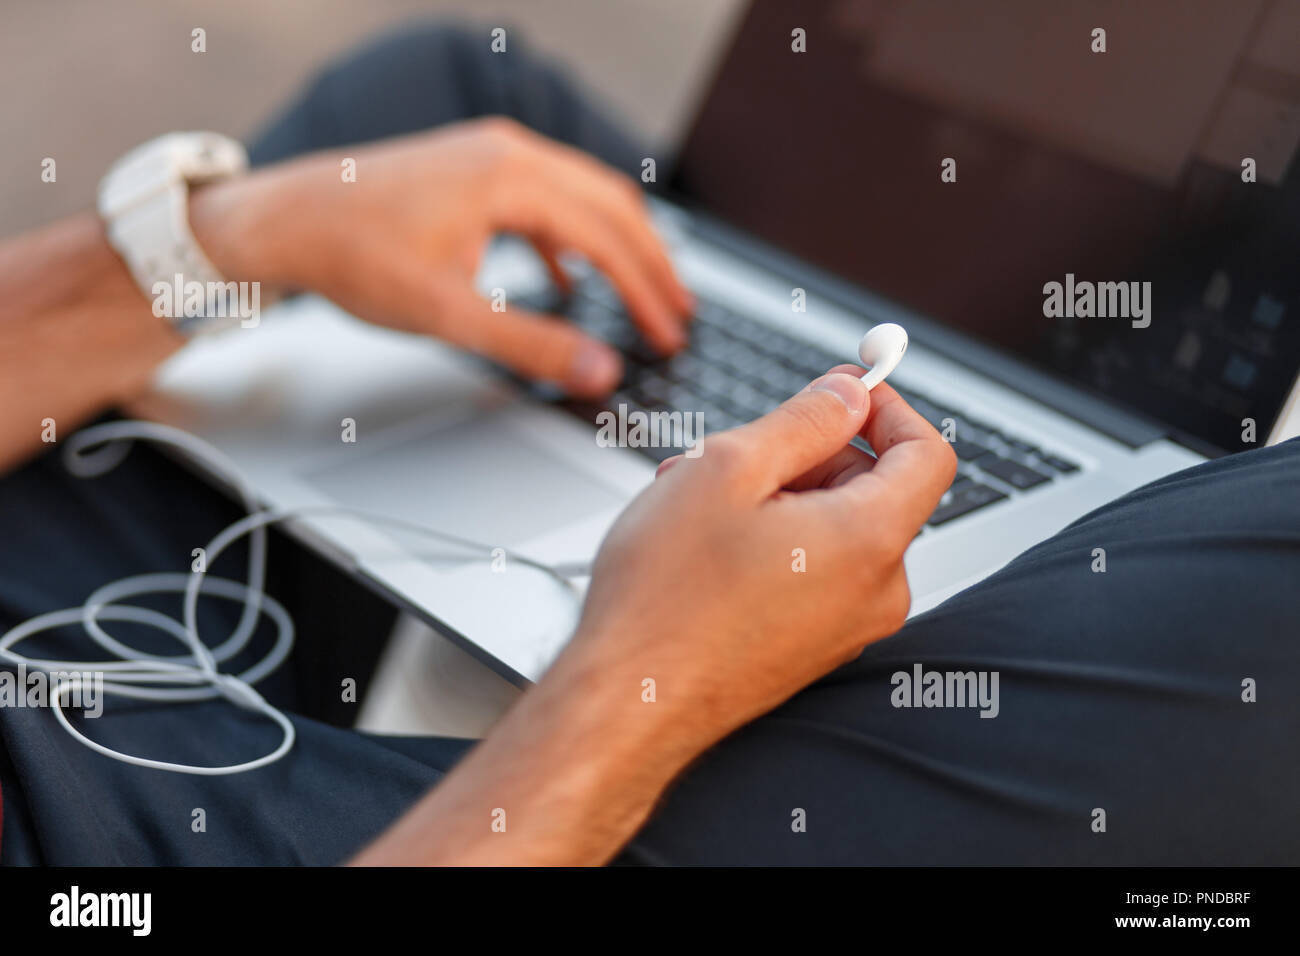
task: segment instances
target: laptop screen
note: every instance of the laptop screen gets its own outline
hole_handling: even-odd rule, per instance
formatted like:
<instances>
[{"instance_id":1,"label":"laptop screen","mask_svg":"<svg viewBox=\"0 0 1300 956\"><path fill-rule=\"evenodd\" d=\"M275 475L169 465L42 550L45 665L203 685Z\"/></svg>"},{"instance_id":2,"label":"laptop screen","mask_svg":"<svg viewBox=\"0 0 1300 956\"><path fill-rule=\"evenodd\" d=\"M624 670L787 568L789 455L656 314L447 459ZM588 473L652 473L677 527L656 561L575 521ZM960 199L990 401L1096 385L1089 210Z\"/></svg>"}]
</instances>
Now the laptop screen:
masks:
<instances>
[{"instance_id":1,"label":"laptop screen","mask_svg":"<svg viewBox=\"0 0 1300 956\"><path fill-rule=\"evenodd\" d=\"M798 256L1220 448L1241 449L1244 418L1253 420L1262 444L1300 369L1300 186L1294 156L1300 136L1300 0L1150 0L1128 5L1098 0L1046 3L1036 0L756 0L738 26L680 153L673 186L717 216Z\"/></svg>"}]
</instances>

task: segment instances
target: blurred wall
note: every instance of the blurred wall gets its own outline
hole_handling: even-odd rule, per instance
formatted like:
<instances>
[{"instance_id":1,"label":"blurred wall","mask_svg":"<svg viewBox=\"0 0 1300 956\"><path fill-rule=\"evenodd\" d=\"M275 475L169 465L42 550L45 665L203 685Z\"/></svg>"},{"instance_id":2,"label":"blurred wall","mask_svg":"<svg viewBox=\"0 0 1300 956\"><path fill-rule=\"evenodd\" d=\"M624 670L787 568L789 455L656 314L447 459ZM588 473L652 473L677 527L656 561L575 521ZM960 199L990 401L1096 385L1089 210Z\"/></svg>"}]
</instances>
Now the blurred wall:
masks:
<instances>
[{"instance_id":1,"label":"blurred wall","mask_svg":"<svg viewBox=\"0 0 1300 956\"><path fill-rule=\"evenodd\" d=\"M320 67L360 40L411 19L445 17L483 25L485 45L492 26L521 30L532 46L560 60L617 115L655 141L673 140L688 119L701 84L707 82L714 52L744 0L2 0L0 14L0 236L12 234L93 204L96 183L110 161L137 143L167 130L209 128L242 137L252 132ZM41 160L49 155L57 160L57 183L41 182ZM191 29L206 29L207 52L191 52Z\"/></svg>"}]
</instances>

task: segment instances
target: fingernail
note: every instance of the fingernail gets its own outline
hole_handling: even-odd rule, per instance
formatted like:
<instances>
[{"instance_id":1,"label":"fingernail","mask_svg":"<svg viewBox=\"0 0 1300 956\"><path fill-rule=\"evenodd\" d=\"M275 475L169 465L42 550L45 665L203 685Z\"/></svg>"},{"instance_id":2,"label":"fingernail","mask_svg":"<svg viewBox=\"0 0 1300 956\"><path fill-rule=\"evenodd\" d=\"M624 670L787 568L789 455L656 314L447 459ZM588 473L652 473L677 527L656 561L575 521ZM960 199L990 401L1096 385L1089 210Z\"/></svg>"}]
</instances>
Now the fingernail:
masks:
<instances>
[{"instance_id":1,"label":"fingernail","mask_svg":"<svg viewBox=\"0 0 1300 956\"><path fill-rule=\"evenodd\" d=\"M842 373L837 373L824 376L811 384L810 390L831 392L840 399L851 413L860 413L865 407L869 391L859 378Z\"/></svg>"},{"instance_id":2,"label":"fingernail","mask_svg":"<svg viewBox=\"0 0 1300 956\"><path fill-rule=\"evenodd\" d=\"M660 352L665 355L674 355L686 345L687 337L685 330L674 324L670 324L660 335L660 340L657 347Z\"/></svg>"},{"instance_id":3,"label":"fingernail","mask_svg":"<svg viewBox=\"0 0 1300 956\"><path fill-rule=\"evenodd\" d=\"M607 392L616 386L621 375L621 365L616 353L596 341L587 340L580 344L573 358L565 384L570 390L585 393Z\"/></svg>"}]
</instances>

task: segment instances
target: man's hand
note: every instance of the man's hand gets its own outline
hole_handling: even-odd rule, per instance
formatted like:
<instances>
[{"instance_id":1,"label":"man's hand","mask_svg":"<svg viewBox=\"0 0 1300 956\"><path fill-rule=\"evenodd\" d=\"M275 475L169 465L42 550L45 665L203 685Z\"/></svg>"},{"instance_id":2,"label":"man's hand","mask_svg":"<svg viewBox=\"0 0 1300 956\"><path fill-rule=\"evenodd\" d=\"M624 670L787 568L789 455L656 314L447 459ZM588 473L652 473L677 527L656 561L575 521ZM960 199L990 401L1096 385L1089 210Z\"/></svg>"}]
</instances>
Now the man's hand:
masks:
<instances>
[{"instance_id":1,"label":"man's hand","mask_svg":"<svg viewBox=\"0 0 1300 956\"><path fill-rule=\"evenodd\" d=\"M956 459L949 445L887 385L869 392L859 379L862 369L841 365L761 420L705 440L699 459L674 458L662 464L657 481L621 517L601 548L574 651L655 680L658 704L708 744L760 714L902 625L911 604L902 555L953 479ZM848 444L859 434L880 454L878 460Z\"/></svg>"},{"instance_id":2,"label":"man's hand","mask_svg":"<svg viewBox=\"0 0 1300 956\"><path fill-rule=\"evenodd\" d=\"M507 120L489 118L334 153L318 153L196 189L190 193L190 224L200 246L226 279L321 293L360 317L399 329L432 335L497 360L526 376L554 382L577 396L599 396L611 390L622 376L618 353L559 319L514 309L496 313L472 288L478 262L492 235L515 232L531 240L559 284L567 284L557 258L567 250L581 254L610 277L646 338L664 354L681 347L692 299L679 283L650 224L640 193L630 180L577 151L547 140ZM89 212L0 244L0 473L40 447L46 419L65 434L110 405L129 401L148 385L156 366L185 343L166 320L158 318L107 241L98 218ZM341 159L356 159L357 181L343 182Z\"/></svg>"},{"instance_id":3,"label":"man's hand","mask_svg":"<svg viewBox=\"0 0 1300 956\"><path fill-rule=\"evenodd\" d=\"M953 479L956 459L949 445L886 384L868 394L853 366L840 366L758 422L706 439L701 457L665 461L658 479L623 514L602 546L578 634L535 688L526 693L477 749L437 788L356 860L360 863L597 863L607 861L636 832L671 779L709 746L902 625L909 607L903 552ZM848 446L854 435L863 435L878 453L878 460ZM488 822L500 810L508 821L505 831L493 831ZM643 697L646 678L656 682L653 704Z\"/></svg>"},{"instance_id":4,"label":"man's hand","mask_svg":"<svg viewBox=\"0 0 1300 956\"><path fill-rule=\"evenodd\" d=\"M567 283L557 257L568 250L582 254L611 279L644 336L664 354L682 347L692 298L680 284L650 223L641 194L634 182L583 153L540 136L511 121L497 118L468 122L383 143L306 157L194 192L190 215L198 242L227 276L319 292L362 318L399 329L431 335L502 362L527 377L555 382L577 396L597 396L611 391L622 375L618 353L563 321L512 307L497 313L472 287L487 241L500 232L521 234L533 243L558 283ZM342 182L340 160L345 156L356 158L357 181Z\"/></svg>"}]
</instances>

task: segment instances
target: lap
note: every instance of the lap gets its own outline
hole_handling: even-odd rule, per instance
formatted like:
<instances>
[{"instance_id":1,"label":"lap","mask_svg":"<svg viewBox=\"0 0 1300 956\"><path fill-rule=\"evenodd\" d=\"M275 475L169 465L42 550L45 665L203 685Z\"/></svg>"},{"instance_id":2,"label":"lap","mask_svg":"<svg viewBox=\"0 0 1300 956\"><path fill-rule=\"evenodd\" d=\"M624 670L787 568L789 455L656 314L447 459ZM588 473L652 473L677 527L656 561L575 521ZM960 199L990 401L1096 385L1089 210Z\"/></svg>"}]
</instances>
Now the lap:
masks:
<instances>
[{"instance_id":1,"label":"lap","mask_svg":"<svg viewBox=\"0 0 1300 956\"><path fill-rule=\"evenodd\" d=\"M487 29L476 30L433 24L413 25L369 43L325 71L253 141L249 152L254 163L267 163L302 153L421 131L457 121L490 115L508 116L546 136L582 149L633 176L639 173L643 149L604 114L561 68L533 55L518 35L509 37L509 53L492 53Z\"/></svg>"},{"instance_id":2,"label":"lap","mask_svg":"<svg viewBox=\"0 0 1300 956\"><path fill-rule=\"evenodd\" d=\"M1294 638L1294 583L1300 574L1300 441L1202 465L1139 490L1091 514L933 611L717 746L671 789L658 813L623 855L622 862L727 863L1263 863L1293 860L1300 848L1293 809L1300 798L1297 685L1300 656ZM197 778L127 767L83 749L43 711L8 709L0 715L0 774L5 796L4 860L11 862L336 862L358 848L439 779L469 743L434 739L383 740L296 715L298 745L280 764L233 777ZM0 611L5 623L82 600L91 588L127 572L172 568L229 518L232 506L166 461L138 448L119 470L88 484L59 474L57 462L40 461L2 481L0 509L10 535L0 553ZM161 709L109 701L109 712L86 731L117 749L185 762L214 764L249 759L275 745L274 728L219 701ZM898 675L919 667L924 671L997 675L997 717L980 717L980 707L897 707ZM192 832L194 809L204 810L208 836ZM1257 682L1257 702L1241 699L1246 679ZM1106 571L1094 571L1094 549L1106 550ZM292 691L261 688L280 703Z\"/></svg>"},{"instance_id":3,"label":"lap","mask_svg":"<svg viewBox=\"0 0 1300 956\"><path fill-rule=\"evenodd\" d=\"M267 590L288 606L302 636L289 662L257 686L262 695L281 708L293 710L299 744L283 761L258 771L229 777L197 777L131 767L94 753L66 734L46 707L0 707L0 785L4 806L0 853L4 862L107 864L147 862L335 862L388 822L434 781L458 745L430 740L404 752L347 730L357 705L341 701L341 679L351 676L362 693L396 614L391 607L285 537L276 535L271 543ZM69 475L55 451L0 479L0 633L38 614L80 605L96 588L127 575L189 570L192 553L242 513L232 502L150 448L136 447L116 469L89 481ZM243 762L270 751L280 741L277 727L221 701L169 706L142 705L110 696L100 718L73 718L85 734L119 752L208 766ZM76 627L41 636L17 649L23 654L78 661L105 656ZM199 607L203 634L229 634L238 620L238 605L206 600ZM108 627L114 635L147 651L176 654L176 644L144 628L120 623ZM206 840L190 831L190 813L201 807L214 822ZM237 553L211 569L220 574L243 579L243 557ZM155 605L173 616L179 615L180 598L171 596ZM376 793L356 785L385 781ZM252 645L265 647L270 635L258 634ZM348 783L361 772L375 776Z\"/></svg>"},{"instance_id":4,"label":"lap","mask_svg":"<svg viewBox=\"0 0 1300 956\"><path fill-rule=\"evenodd\" d=\"M1211 462L1143 488L1085 517L973 588L956 596L714 749L674 789L626 856L642 861L929 864L1100 863L1113 864L1282 863L1300 854L1294 808L1300 801L1300 706L1293 691L1300 681L1300 652L1295 639L1295 584L1300 572L1300 441ZM978 707L895 707L899 672L912 676L918 663L923 671L998 674L998 716L982 718ZM1094 571L1096 547L1106 549L1106 572ZM1257 701L1242 700L1247 680L1257 684ZM791 829L800 809L806 816L806 833Z\"/></svg>"}]
</instances>

